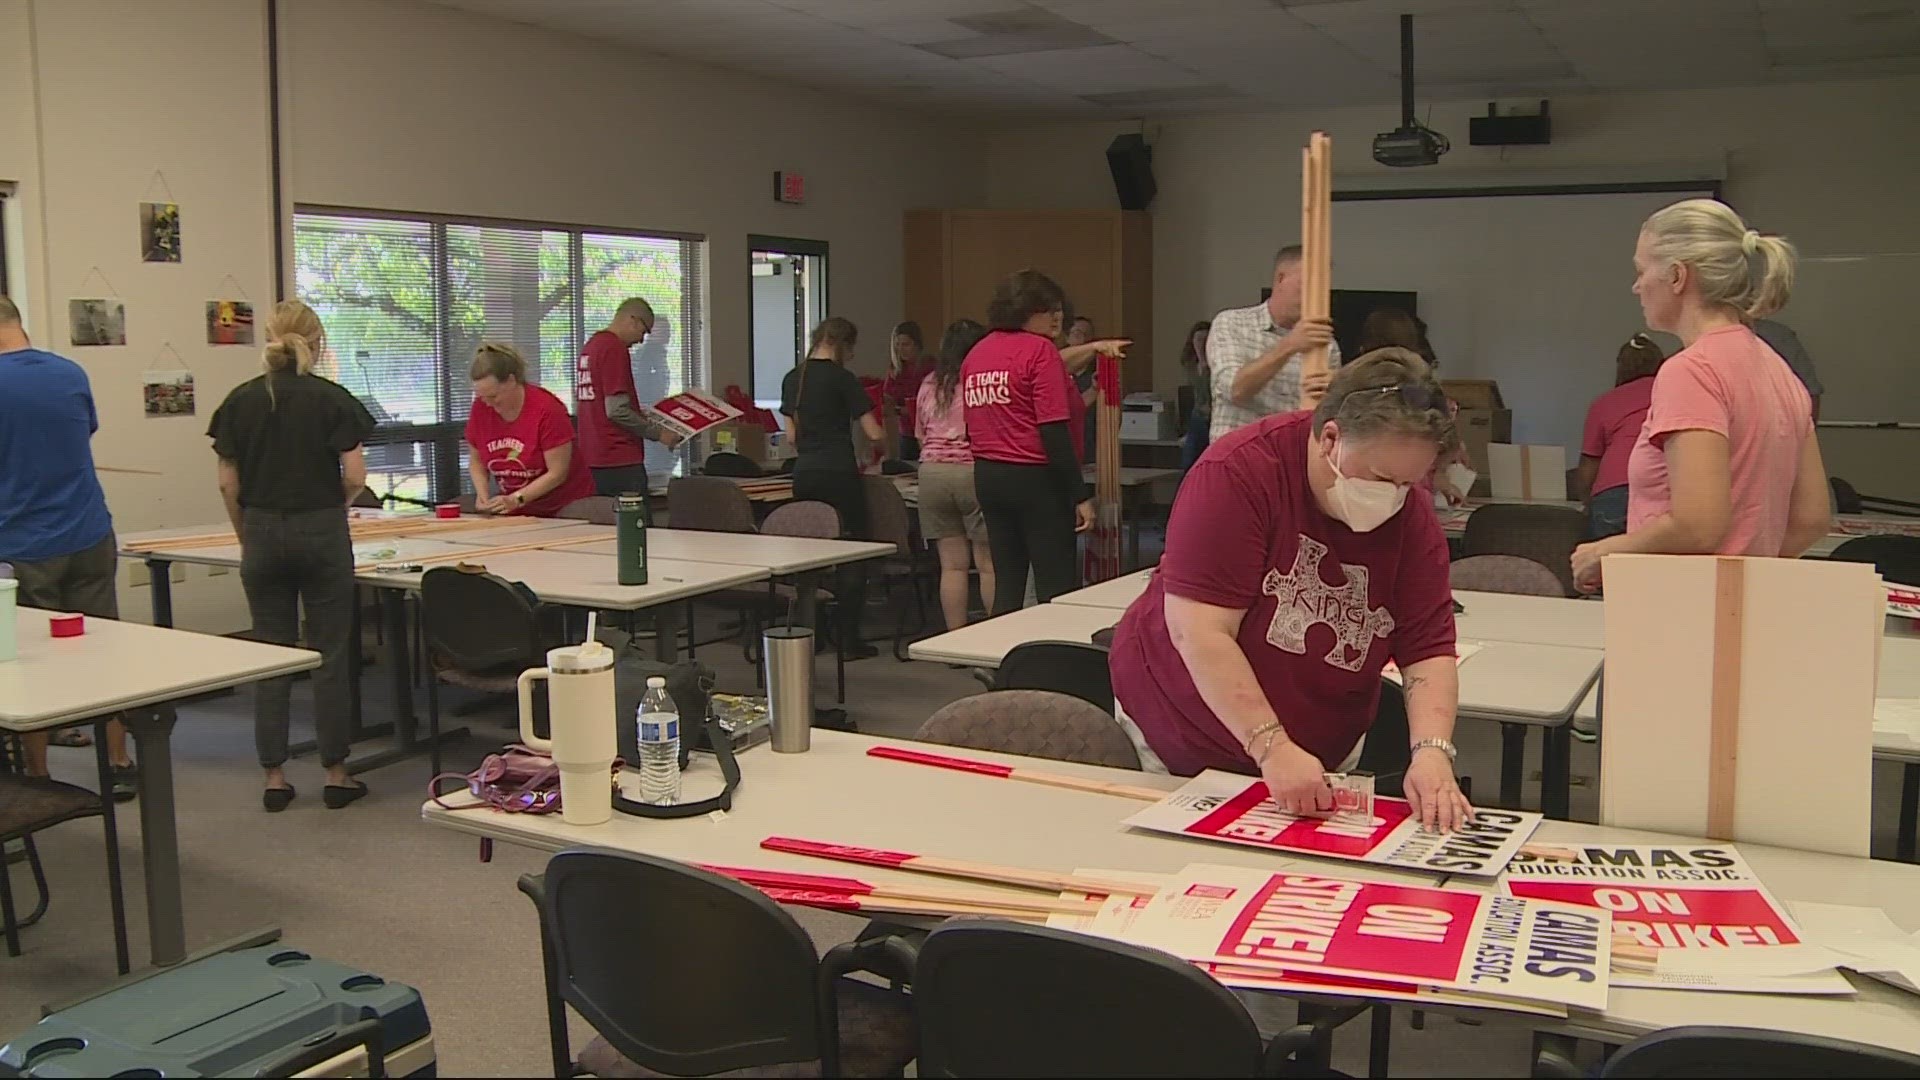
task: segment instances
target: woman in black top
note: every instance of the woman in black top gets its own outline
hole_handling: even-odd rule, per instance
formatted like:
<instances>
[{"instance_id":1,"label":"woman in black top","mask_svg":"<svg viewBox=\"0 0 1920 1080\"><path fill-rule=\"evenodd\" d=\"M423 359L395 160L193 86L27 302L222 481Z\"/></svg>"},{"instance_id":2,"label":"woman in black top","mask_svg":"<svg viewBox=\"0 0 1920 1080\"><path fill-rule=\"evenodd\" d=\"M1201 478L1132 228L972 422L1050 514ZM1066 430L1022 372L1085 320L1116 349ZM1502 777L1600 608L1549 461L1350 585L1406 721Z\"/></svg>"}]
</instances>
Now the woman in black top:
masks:
<instances>
[{"instance_id":1,"label":"woman in black top","mask_svg":"<svg viewBox=\"0 0 1920 1080\"><path fill-rule=\"evenodd\" d=\"M866 498L851 431L857 421L866 437L877 444L884 437L871 400L858 378L846 369L857 340L857 329L851 321L838 316L825 319L812 333L807 358L783 380L780 411L787 419L788 436L797 452L793 470L794 499L827 502L839 512L844 536L857 537L868 532ZM850 659L875 655L878 651L862 642L859 631L864 597L864 569L858 564L849 564L839 572L836 589L841 652Z\"/></svg>"},{"instance_id":2,"label":"woman in black top","mask_svg":"<svg viewBox=\"0 0 1920 1080\"><path fill-rule=\"evenodd\" d=\"M209 429L218 461L219 486L242 548L241 577L258 639L291 646L299 639L301 607L307 616L308 646L322 653L321 667L312 675L316 739L326 776L323 798L329 808L343 807L367 793L364 784L351 778L346 769L352 700L348 660L356 592L346 506L363 489L367 471L361 445L375 425L367 409L341 386L312 372L325 347L324 329L312 309L297 300L278 303L266 325L265 373L235 388L214 413ZM267 778L262 801L268 811L283 811L296 794L282 771L288 752L291 677L259 683L256 699L256 747Z\"/></svg>"}]
</instances>

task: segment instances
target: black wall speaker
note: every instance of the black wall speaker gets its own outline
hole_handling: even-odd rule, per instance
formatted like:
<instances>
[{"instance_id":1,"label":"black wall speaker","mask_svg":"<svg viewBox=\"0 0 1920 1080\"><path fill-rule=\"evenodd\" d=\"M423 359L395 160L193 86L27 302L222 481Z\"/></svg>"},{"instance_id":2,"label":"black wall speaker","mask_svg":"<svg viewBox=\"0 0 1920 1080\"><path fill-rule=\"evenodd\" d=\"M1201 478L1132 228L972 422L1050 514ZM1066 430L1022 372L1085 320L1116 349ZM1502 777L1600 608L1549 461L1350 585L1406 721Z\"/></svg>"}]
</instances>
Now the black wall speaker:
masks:
<instances>
[{"instance_id":1,"label":"black wall speaker","mask_svg":"<svg viewBox=\"0 0 1920 1080\"><path fill-rule=\"evenodd\" d=\"M1151 149L1141 134L1124 134L1114 138L1107 149L1106 153L1120 207L1125 210L1147 210L1158 192L1151 167Z\"/></svg>"}]
</instances>

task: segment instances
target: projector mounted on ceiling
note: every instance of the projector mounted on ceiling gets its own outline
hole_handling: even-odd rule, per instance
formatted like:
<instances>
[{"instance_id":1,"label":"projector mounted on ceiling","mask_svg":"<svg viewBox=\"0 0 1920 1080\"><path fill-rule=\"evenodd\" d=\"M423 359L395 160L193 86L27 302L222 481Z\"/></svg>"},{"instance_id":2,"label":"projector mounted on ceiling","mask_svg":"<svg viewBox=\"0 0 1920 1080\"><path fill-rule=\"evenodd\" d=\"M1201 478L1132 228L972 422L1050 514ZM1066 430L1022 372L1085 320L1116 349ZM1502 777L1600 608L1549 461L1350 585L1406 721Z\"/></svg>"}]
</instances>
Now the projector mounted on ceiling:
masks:
<instances>
[{"instance_id":1,"label":"projector mounted on ceiling","mask_svg":"<svg viewBox=\"0 0 1920 1080\"><path fill-rule=\"evenodd\" d=\"M1446 137L1419 122L1415 117L1414 98L1414 76L1413 15L1403 13L1400 17L1402 124L1393 131L1376 135L1373 144L1373 154L1376 161L1384 165L1396 167L1433 166L1451 147Z\"/></svg>"}]
</instances>

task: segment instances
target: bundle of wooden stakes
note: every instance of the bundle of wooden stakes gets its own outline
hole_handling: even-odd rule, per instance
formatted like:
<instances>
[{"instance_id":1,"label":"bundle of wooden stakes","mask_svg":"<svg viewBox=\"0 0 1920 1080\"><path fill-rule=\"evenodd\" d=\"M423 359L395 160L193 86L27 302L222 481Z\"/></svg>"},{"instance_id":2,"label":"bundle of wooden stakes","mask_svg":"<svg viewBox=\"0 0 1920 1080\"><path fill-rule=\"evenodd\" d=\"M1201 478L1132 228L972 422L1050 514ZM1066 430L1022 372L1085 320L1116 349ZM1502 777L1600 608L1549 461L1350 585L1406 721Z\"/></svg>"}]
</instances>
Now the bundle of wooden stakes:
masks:
<instances>
[{"instance_id":1,"label":"bundle of wooden stakes","mask_svg":"<svg viewBox=\"0 0 1920 1080\"><path fill-rule=\"evenodd\" d=\"M1085 578L1088 585L1117 577L1121 570L1121 531L1120 444L1121 396L1118 358L1102 355L1096 358L1095 380L1098 396L1096 424L1096 475L1094 500L1096 518L1087 546L1085 560Z\"/></svg>"},{"instance_id":2,"label":"bundle of wooden stakes","mask_svg":"<svg viewBox=\"0 0 1920 1080\"><path fill-rule=\"evenodd\" d=\"M1325 132L1314 131L1303 151L1302 196L1302 283L1301 318L1330 319L1330 249L1331 139ZM1321 394L1304 390L1308 379L1328 373L1329 347L1323 345L1308 350L1302 357L1300 370L1303 387L1301 408L1310 410L1317 406Z\"/></svg>"}]
</instances>

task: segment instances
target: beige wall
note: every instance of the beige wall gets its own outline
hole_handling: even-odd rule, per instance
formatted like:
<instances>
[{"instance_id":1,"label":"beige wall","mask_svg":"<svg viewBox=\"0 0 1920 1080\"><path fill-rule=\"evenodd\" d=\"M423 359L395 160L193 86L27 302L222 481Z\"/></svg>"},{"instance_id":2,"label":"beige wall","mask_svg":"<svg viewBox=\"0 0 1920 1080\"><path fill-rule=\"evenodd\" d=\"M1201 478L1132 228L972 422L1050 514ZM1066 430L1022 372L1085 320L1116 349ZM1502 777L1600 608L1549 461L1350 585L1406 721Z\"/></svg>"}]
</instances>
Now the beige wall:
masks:
<instances>
[{"instance_id":1,"label":"beige wall","mask_svg":"<svg viewBox=\"0 0 1920 1080\"><path fill-rule=\"evenodd\" d=\"M1397 124L1393 106L1176 121L1150 126L1159 196L1154 206L1158 389L1168 395L1178 383L1176 338L1190 320L1257 296L1274 246L1297 238L1299 216L1299 147L1313 127L1334 135L1336 184L1453 174L1466 184L1518 178L1540 169L1556 180L1632 166L1643 172L1678 172L1724 161L1727 197L1759 227L1791 236L1806 255L1795 300L1786 313L1815 357L1827 387L1824 414L1835 418L1920 420L1920 367L1906 357L1907 310L1920 285L1920 206L1908 191L1920 159L1920 78L1758 88L1557 98L1553 102L1554 143L1548 147L1482 148L1468 146L1468 116L1484 111L1484 102L1437 103L1429 122L1453 139L1453 151L1430 170L1393 170L1370 162L1371 136ZM988 155L988 199L995 207L1094 207L1115 205L1103 149L1114 133L1139 129L1132 124L1066 124L998 128ZM1865 489L1920 499L1920 475L1896 465L1920 455L1920 434L1822 432L1832 472L1854 478ZM1609 253L1568 252L1568 258L1617 258Z\"/></svg>"},{"instance_id":2,"label":"beige wall","mask_svg":"<svg viewBox=\"0 0 1920 1080\"><path fill-rule=\"evenodd\" d=\"M281 0L286 201L699 232L708 236L709 344L714 384L747 383L751 320L746 235L757 232L829 242L831 306L870 331L856 366L873 372L884 364L884 328L899 317L902 211L913 206L979 204L985 166L957 140L954 125L405 0ZM203 428L227 390L257 370L254 350L204 345L203 301L233 292L227 274L260 306L272 300L264 4L258 0L0 0L0 182L16 183L29 325L38 342L71 355L89 371L102 415L94 450L101 464L153 469L163 475L103 477L120 530L214 522L222 517ZM105 288L81 283L97 265L128 305L128 347L69 349L65 299ZM183 263L143 266L136 248L137 206L157 169L183 208ZM175 593L180 625L227 632L248 624L234 576L190 568ZM169 342L197 376L198 418L145 419L140 376ZM810 201L800 208L771 201L772 171L804 172ZM122 596L129 615L145 618L149 598L130 572Z\"/></svg>"},{"instance_id":3,"label":"beige wall","mask_svg":"<svg viewBox=\"0 0 1920 1080\"><path fill-rule=\"evenodd\" d=\"M240 291L258 303L271 298L264 30L260 4L200 1L0 0L0 178L18 185L29 330L36 343L69 356L87 369L101 422L93 451L100 466L156 470L157 476L104 473L101 478L119 530L215 521L223 516L204 430L210 412L232 387L258 370L255 350L205 344L204 301ZM235 574L211 579L194 567L176 593L180 624L228 631L246 624ZM127 307L127 346L71 349L66 314L68 298L107 295L109 281ZM138 244L138 202L163 199L163 185L182 207L182 263L143 264ZM148 419L143 413L141 373L146 369L184 367L194 372L199 415ZM146 618L150 599L125 563L121 603L129 617ZM160 355L169 344L180 360Z\"/></svg>"},{"instance_id":4,"label":"beige wall","mask_svg":"<svg viewBox=\"0 0 1920 1080\"><path fill-rule=\"evenodd\" d=\"M288 51L289 157L294 197L305 202L458 213L704 233L709 240L709 329L714 385L748 384L751 325L748 233L828 241L830 308L866 330L855 368L876 373L885 365L885 330L901 317L901 213L910 207L978 204L983 196L984 165L953 124L799 88L650 57L570 37L409 2L382 0L283 0ZM773 202L770 177L775 170L800 171L808 182L807 204L796 207Z\"/></svg>"}]
</instances>

